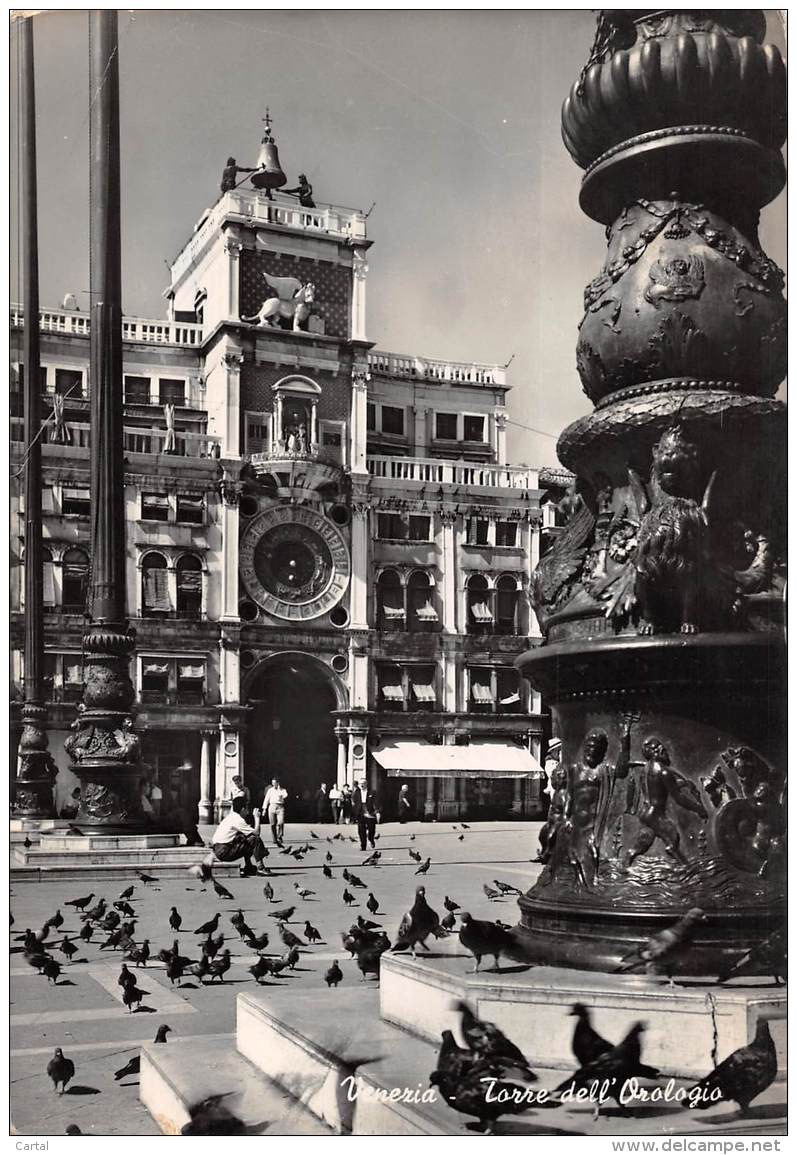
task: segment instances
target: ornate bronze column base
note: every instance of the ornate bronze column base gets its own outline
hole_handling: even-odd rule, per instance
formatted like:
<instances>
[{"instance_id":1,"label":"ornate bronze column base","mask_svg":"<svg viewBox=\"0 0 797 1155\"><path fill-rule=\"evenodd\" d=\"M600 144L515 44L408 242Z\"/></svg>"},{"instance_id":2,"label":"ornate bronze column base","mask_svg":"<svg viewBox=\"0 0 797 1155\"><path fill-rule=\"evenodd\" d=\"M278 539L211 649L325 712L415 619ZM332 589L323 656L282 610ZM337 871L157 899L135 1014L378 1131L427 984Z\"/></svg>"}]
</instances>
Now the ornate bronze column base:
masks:
<instances>
[{"instance_id":1,"label":"ornate bronze column base","mask_svg":"<svg viewBox=\"0 0 797 1155\"><path fill-rule=\"evenodd\" d=\"M15 818L55 818L54 799L54 784L57 771L51 755L47 752L47 739L45 727L46 709L37 703L27 702L22 707L22 732L19 744L20 767L16 780L15 796L13 812Z\"/></svg>"},{"instance_id":2,"label":"ornate bronze column base","mask_svg":"<svg viewBox=\"0 0 797 1155\"><path fill-rule=\"evenodd\" d=\"M783 924L785 914L783 770L785 646L778 632L593 639L588 647L575 641L530 651L518 661L526 673L551 696L563 743L561 777L552 783L570 796L555 795L540 848L545 867L535 886L519 900L522 920L516 932L526 958L537 963L609 972L653 934L678 922L686 910L698 907L706 917L693 929L689 949L675 960L674 974L712 976Z\"/></svg>"}]
</instances>

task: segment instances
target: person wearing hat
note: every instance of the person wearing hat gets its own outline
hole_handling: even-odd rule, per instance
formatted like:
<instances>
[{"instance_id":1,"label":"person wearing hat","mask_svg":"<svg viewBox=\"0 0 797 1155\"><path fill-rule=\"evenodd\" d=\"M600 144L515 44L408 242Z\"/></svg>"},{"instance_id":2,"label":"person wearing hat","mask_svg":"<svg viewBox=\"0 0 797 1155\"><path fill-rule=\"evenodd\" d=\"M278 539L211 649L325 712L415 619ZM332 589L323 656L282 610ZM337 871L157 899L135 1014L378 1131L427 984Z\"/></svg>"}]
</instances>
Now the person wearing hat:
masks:
<instances>
[{"instance_id":1,"label":"person wearing hat","mask_svg":"<svg viewBox=\"0 0 797 1155\"><path fill-rule=\"evenodd\" d=\"M562 747L561 739L557 737L552 737L548 744L543 768L546 778L546 783L543 789L543 793L548 797L549 803L553 796L554 790L552 783L552 779L553 771L559 767L561 761Z\"/></svg>"}]
</instances>

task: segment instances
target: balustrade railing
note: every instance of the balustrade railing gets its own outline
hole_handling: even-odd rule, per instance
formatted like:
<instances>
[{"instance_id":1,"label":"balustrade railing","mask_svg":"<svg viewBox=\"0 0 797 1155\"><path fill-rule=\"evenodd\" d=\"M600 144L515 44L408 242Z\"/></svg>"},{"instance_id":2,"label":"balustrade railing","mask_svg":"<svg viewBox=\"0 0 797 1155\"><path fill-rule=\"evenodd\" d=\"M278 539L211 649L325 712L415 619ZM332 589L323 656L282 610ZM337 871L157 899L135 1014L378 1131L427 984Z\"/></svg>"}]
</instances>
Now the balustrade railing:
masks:
<instances>
[{"instance_id":1,"label":"balustrade railing","mask_svg":"<svg viewBox=\"0 0 797 1155\"><path fill-rule=\"evenodd\" d=\"M168 434L166 430L124 428L124 452L151 454L163 454ZM217 439L205 433L176 432L174 438L174 448L168 451L166 455L200 458L212 457L211 451L217 443ZM69 441L58 443L68 448L90 448L90 427L89 423L67 422ZM11 418L11 442L24 442L24 421L20 418ZM43 422L44 430L42 437L42 445L50 444L48 422Z\"/></svg>"},{"instance_id":2,"label":"balustrade railing","mask_svg":"<svg viewBox=\"0 0 797 1155\"><path fill-rule=\"evenodd\" d=\"M195 323L125 317L122 321L122 340L161 344L173 344L198 347L202 340L202 326ZM90 315L72 310L56 309L41 309L40 314L40 331L86 336L90 335ZM24 310L21 305L12 304L10 308L11 326L18 328L24 327Z\"/></svg>"},{"instance_id":3,"label":"balustrade railing","mask_svg":"<svg viewBox=\"0 0 797 1155\"><path fill-rule=\"evenodd\" d=\"M425 483L446 484L473 487L532 490L538 489L538 470L522 467L474 464L454 461L386 456L368 456L367 461L368 471L373 477L397 481L416 481Z\"/></svg>"},{"instance_id":4,"label":"balustrade railing","mask_svg":"<svg viewBox=\"0 0 797 1155\"><path fill-rule=\"evenodd\" d=\"M471 362L462 362L372 350L368 354L369 371L375 374L413 380L493 386L502 386L506 384L506 367Z\"/></svg>"}]
</instances>

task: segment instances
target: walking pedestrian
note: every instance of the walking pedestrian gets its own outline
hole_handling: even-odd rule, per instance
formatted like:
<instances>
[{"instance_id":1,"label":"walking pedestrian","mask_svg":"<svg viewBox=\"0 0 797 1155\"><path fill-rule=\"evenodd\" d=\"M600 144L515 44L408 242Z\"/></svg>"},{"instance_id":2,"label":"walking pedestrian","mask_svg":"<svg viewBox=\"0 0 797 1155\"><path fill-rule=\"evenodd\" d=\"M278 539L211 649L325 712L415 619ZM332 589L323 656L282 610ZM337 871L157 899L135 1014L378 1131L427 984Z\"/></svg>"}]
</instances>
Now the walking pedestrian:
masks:
<instances>
[{"instance_id":1,"label":"walking pedestrian","mask_svg":"<svg viewBox=\"0 0 797 1155\"><path fill-rule=\"evenodd\" d=\"M289 792L280 785L278 778L274 777L269 787L266 791L263 802L263 809L267 814L274 844L283 847L283 840L285 817L285 803Z\"/></svg>"},{"instance_id":2,"label":"walking pedestrian","mask_svg":"<svg viewBox=\"0 0 797 1155\"><path fill-rule=\"evenodd\" d=\"M342 815L344 823L351 824L352 820L352 791L350 786L347 784L341 787L342 797Z\"/></svg>"},{"instance_id":3,"label":"walking pedestrian","mask_svg":"<svg viewBox=\"0 0 797 1155\"><path fill-rule=\"evenodd\" d=\"M376 794L367 787L366 780L362 779L352 797L352 813L357 825L361 848L365 852L367 843L375 850L375 827L380 818L379 811L379 804Z\"/></svg>"},{"instance_id":4,"label":"walking pedestrian","mask_svg":"<svg viewBox=\"0 0 797 1155\"><path fill-rule=\"evenodd\" d=\"M409 788L407 784L401 784L397 802L398 812L398 819L400 823L404 823L411 819L412 815L412 804L409 795Z\"/></svg>"},{"instance_id":5,"label":"walking pedestrian","mask_svg":"<svg viewBox=\"0 0 797 1155\"><path fill-rule=\"evenodd\" d=\"M318 823L326 823L330 822L332 816L330 798L326 784L322 783L320 786L315 798L316 808L316 819Z\"/></svg>"},{"instance_id":6,"label":"walking pedestrian","mask_svg":"<svg viewBox=\"0 0 797 1155\"><path fill-rule=\"evenodd\" d=\"M341 790L337 785L333 785L329 792L329 799L331 804L333 817L335 824L339 825L341 820L343 807L343 795Z\"/></svg>"}]
</instances>

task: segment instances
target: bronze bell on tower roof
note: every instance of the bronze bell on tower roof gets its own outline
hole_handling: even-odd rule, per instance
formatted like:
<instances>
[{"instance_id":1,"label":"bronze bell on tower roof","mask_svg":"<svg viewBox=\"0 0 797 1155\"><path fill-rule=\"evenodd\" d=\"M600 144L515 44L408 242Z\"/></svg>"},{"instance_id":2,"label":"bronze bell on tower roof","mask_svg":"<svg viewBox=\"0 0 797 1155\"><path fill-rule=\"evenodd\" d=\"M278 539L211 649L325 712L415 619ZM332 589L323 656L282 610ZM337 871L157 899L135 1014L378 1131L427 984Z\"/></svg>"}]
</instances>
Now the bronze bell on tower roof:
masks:
<instances>
[{"instance_id":1,"label":"bronze bell on tower roof","mask_svg":"<svg viewBox=\"0 0 797 1155\"><path fill-rule=\"evenodd\" d=\"M266 191L267 196L271 197L271 190L284 186L287 182L287 178L280 166L277 146L271 132L271 119L268 110L264 119L265 128L258 156L258 167L251 177L251 183L255 188Z\"/></svg>"}]
</instances>

